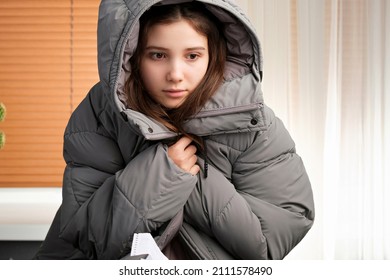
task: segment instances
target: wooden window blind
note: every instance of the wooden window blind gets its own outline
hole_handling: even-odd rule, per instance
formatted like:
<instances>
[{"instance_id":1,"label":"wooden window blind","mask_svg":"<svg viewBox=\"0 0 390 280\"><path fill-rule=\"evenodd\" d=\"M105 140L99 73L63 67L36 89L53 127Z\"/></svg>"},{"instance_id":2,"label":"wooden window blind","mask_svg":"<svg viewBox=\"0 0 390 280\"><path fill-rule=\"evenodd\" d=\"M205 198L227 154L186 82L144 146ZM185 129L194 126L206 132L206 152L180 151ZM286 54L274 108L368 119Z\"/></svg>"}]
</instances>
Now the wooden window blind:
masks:
<instances>
[{"instance_id":1,"label":"wooden window blind","mask_svg":"<svg viewBox=\"0 0 390 280\"><path fill-rule=\"evenodd\" d=\"M0 150L0 187L36 187L61 186L63 171L65 164L62 157L63 133L67 122L71 113L94 84L98 81L96 51L96 34L99 0L1 0L0 5L0 102L6 106L7 113L4 121L0 122L0 129L6 136L5 146Z\"/></svg>"}]
</instances>

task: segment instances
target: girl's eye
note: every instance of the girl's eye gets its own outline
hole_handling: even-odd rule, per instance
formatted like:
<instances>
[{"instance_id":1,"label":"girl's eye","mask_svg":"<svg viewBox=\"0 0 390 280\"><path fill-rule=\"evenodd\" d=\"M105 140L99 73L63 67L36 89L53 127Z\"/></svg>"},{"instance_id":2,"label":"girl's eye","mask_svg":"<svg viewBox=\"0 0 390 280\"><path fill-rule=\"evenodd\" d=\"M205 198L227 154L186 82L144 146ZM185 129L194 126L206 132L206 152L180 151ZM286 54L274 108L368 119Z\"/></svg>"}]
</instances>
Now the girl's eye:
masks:
<instances>
[{"instance_id":1,"label":"girl's eye","mask_svg":"<svg viewBox=\"0 0 390 280\"><path fill-rule=\"evenodd\" d=\"M188 54L187 57L189 60L195 60L200 56L198 54L192 53L190 54Z\"/></svg>"},{"instance_id":2,"label":"girl's eye","mask_svg":"<svg viewBox=\"0 0 390 280\"><path fill-rule=\"evenodd\" d=\"M155 60L160 60L165 58L165 54L164 53L160 53L156 52L154 53L150 53L150 57Z\"/></svg>"}]
</instances>

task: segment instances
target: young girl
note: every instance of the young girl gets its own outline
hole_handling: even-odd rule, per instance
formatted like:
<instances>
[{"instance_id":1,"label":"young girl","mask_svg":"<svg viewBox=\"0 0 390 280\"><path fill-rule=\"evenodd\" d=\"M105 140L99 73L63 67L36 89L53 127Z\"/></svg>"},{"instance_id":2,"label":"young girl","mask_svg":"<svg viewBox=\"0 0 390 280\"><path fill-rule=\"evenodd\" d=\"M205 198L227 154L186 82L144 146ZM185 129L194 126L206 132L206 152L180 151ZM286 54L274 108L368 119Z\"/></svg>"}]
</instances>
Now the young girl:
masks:
<instances>
[{"instance_id":1,"label":"young girl","mask_svg":"<svg viewBox=\"0 0 390 280\"><path fill-rule=\"evenodd\" d=\"M281 122L263 102L261 89L262 61L259 42L248 20L236 5L228 1L174 1L110 1L101 2L99 15L98 42L100 82L92 88L89 94L72 115L66 130L64 140L64 157L67 163L63 186L63 202L37 255L36 259L119 259L129 254L134 233L151 232L162 251L171 259L282 259L300 242L312 225L314 217L313 198L310 183L302 162L295 152L294 143Z\"/></svg>"}]
</instances>

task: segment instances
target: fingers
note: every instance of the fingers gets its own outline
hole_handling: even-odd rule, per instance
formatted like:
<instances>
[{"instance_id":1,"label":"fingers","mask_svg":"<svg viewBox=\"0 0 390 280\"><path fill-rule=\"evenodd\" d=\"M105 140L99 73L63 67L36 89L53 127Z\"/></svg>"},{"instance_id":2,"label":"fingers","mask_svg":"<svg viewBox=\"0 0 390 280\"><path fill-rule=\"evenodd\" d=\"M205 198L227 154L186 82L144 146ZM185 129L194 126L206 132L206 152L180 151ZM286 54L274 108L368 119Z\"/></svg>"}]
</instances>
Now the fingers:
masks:
<instances>
[{"instance_id":1,"label":"fingers","mask_svg":"<svg viewBox=\"0 0 390 280\"><path fill-rule=\"evenodd\" d=\"M200 168L196 165L197 159L196 153L197 149L195 145L191 145L193 139L183 136L185 137L180 138L176 143L168 147L168 156L173 160L176 165L185 171L195 175L199 172Z\"/></svg>"},{"instance_id":2,"label":"fingers","mask_svg":"<svg viewBox=\"0 0 390 280\"><path fill-rule=\"evenodd\" d=\"M181 137L176 143L169 147L169 152L172 157L180 159L185 160L189 159L192 155L196 154L197 149L195 145L190 145L192 141L190 138L186 137Z\"/></svg>"},{"instance_id":3,"label":"fingers","mask_svg":"<svg viewBox=\"0 0 390 280\"><path fill-rule=\"evenodd\" d=\"M192 173L190 174L195 175L199 173L200 169L201 168L197 165L194 165L194 167L193 165L189 171L189 173Z\"/></svg>"},{"instance_id":4,"label":"fingers","mask_svg":"<svg viewBox=\"0 0 390 280\"><path fill-rule=\"evenodd\" d=\"M191 144L192 140L191 138L184 136L180 138L173 146L175 146L179 149L184 150Z\"/></svg>"},{"instance_id":5,"label":"fingers","mask_svg":"<svg viewBox=\"0 0 390 280\"><path fill-rule=\"evenodd\" d=\"M196 146L194 145L189 145L184 149L186 150L184 150L186 154L191 155L192 155L196 154L197 150Z\"/></svg>"},{"instance_id":6,"label":"fingers","mask_svg":"<svg viewBox=\"0 0 390 280\"><path fill-rule=\"evenodd\" d=\"M192 155L187 161L186 163L186 167L185 170L189 170L195 165L197 161L197 157L196 155Z\"/></svg>"}]
</instances>

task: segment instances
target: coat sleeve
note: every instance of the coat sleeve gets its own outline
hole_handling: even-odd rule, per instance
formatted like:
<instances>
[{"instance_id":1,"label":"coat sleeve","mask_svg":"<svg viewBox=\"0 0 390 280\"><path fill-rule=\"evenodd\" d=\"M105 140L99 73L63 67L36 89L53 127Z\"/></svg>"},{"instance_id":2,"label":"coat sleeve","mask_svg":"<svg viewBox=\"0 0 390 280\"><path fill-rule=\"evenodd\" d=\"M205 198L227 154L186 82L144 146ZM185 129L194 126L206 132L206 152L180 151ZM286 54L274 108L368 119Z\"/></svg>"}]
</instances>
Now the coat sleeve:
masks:
<instances>
[{"instance_id":1,"label":"coat sleeve","mask_svg":"<svg viewBox=\"0 0 390 280\"><path fill-rule=\"evenodd\" d=\"M310 183L301 159L295 152L294 142L280 120L273 117L266 131L259 132L252 145L239 156L233 165L231 181L225 178L219 171L212 167L209 168L209 175L207 179L200 179L186 206L187 219L201 230L213 236L220 242L222 246L239 259L282 259L298 244L312 226L314 215L314 208L313 197ZM200 207L205 215L198 212ZM191 217L187 216L191 212Z\"/></svg>"},{"instance_id":2,"label":"coat sleeve","mask_svg":"<svg viewBox=\"0 0 390 280\"><path fill-rule=\"evenodd\" d=\"M168 221L182 208L196 183L196 177L182 171L167 157L165 145L159 144L151 147L141 153L135 158L122 170L104 180L88 199L83 202L77 201L83 197L75 195L64 195L63 207L66 213L62 216L61 223L62 227L60 236L81 250L88 258L109 259L117 259L128 251L134 232L152 232L164 223ZM69 164L66 169L64 182L66 191L75 194L82 188L89 188L90 176L94 176L94 180L102 174L98 170Z\"/></svg>"},{"instance_id":3,"label":"coat sleeve","mask_svg":"<svg viewBox=\"0 0 390 280\"><path fill-rule=\"evenodd\" d=\"M182 208L196 184L197 177L183 171L174 164L167 154L167 147L160 143L147 143L133 132L129 130L125 122L114 119L115 113L100 114L110 109L100 91L91 91L90 95L81 103L72 116L68 124L64 138L64 155L67 165L65 169L63 183L63 200L61 208L60 223L59 229L61 238L83 252L88 259L118 259L129 251L134 232L152 232L164 223L170 220ZM146 144L142 149L133 148L141 142ZM123 158L131 153L128 159ZM116 135L121 133L120 138Z\"/></svg>"}]
</instances>

